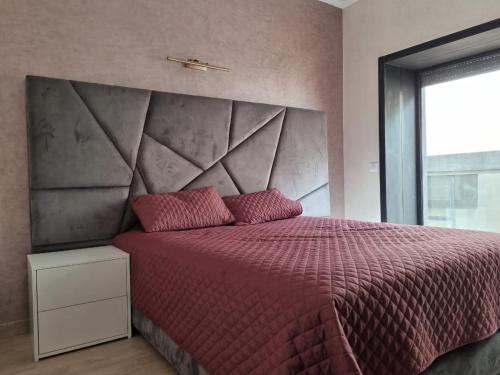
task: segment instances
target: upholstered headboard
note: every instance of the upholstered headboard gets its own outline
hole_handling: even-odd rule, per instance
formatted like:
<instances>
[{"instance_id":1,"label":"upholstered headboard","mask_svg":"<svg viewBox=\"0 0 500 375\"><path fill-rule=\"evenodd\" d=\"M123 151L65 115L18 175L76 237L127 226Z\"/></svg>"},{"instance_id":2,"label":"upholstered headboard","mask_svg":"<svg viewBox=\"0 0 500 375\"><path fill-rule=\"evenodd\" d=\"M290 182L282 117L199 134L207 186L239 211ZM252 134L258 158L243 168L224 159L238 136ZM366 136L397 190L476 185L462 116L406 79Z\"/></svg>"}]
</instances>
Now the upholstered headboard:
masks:
<instances>
[{"instance_id":1,"label":"upholstered headboard","mask_svg":"<svg viewBox=\"0 0 500 375\"><path fill-rule=\"evenodd\" d=\"M115 235L134 226L136 220L127 203L127 197L140 194L185 190L212 185L223 195L247 193L275 187L291 198L301 200L306 215L330 215L325 117L322 112L271 105L194 96L30 76L27 80L27 98L31 209L31 235L33 252L49 251L108 243Z\"/></svg>"}]
</instances>

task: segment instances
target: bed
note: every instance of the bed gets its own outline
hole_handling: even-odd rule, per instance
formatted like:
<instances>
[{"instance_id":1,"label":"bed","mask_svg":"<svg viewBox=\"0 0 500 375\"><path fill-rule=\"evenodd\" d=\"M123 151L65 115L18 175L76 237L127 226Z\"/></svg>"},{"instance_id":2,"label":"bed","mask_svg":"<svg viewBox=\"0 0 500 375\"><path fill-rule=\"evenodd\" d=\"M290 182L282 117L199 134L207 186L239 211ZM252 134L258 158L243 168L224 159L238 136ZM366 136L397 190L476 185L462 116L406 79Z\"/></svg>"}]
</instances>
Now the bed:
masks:
<instances>
[{"instance_id":1,"label":"bed","mask_svg":"<svg viewBox=\"0 0 500 375\"><path fill-rule=\"evenodd\" d=\"M417 374L426 369L435 358L458 347L492 336L500 326L500 234L371 223L334 219L301 217L250 226L231 226L174 232L146 233L139 230L120 234L113 243L131 254L133 307L138 323L145 317L166 333L210 374L291 374Z\"/></svg>"},{"instance_id":2,"label":"bed","mask_svg":"<svg viewBox=\"0 0 500 375\"><path fill-rule=\"evenodd\" d=\"M498 234L329 219L330 212L325 117L323 112L272 105L184 95L40 77L27 77L28 138L30 168L31 236L32 252L54 251L112 243L131 254L133 325L183 374L269 373L336 374L418 374L439 358L425 374L476 374L497 375L500 371L499 308L500 238ZM138 222L128 204L130 197L142 194L193 189L213 185L224 196L277 188L304 206L304 217L242 227L230 226L147 235L134 227Z\"/></svg>"}]
</instances>

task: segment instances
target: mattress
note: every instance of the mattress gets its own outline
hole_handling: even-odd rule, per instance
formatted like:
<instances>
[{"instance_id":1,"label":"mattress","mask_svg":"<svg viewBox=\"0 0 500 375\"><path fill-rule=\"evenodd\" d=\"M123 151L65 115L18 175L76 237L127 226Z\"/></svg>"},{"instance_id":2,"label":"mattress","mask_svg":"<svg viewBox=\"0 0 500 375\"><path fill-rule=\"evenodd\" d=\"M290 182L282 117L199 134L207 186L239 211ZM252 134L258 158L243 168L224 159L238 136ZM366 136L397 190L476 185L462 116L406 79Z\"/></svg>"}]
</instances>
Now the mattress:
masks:
<instances>
[{"instance_id":1,"label":"mattress","mask_svg":"<svg viewBox=\"0 0 500 375\"><path fill-rule=\"evenodd\" d=\"M458 347L493 335L500 325L500 235L491 233L351 221L335 219L302 217L251 226L230 226L184 231L146 234L140 231L127 232L117 237L113 243L131 254L132 307L162 330L210 374L290 374L418 374L428 367L435 358Z\"/></svg>"}]
</instances>

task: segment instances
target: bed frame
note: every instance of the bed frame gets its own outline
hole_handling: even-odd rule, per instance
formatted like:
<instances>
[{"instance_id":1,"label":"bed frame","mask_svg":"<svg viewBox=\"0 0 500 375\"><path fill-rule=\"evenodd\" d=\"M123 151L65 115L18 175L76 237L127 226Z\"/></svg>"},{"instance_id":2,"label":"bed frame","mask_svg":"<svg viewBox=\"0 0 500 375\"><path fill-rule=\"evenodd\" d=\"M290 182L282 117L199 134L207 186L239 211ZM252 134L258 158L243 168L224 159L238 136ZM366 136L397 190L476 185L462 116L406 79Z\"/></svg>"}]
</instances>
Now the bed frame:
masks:
<instances>
[{"instance_id":1,"label":"bed frame","mask_svg":"<svg viewBox=\"0 0 500 375\"><path fill-rule=\"evenodd\" d=\"M289 197L301 201L306 216L330 216L325 114L323 112L272 105L186 95L30 76L27 80L27 100L32 252L54 251L105 244L118 234L131 228L137 221L128 204L128 197L139 194L186 190L212 185L223 195L247 193L276 187ZM461 369L468 369L466 374L497 375L492 369L500 367L500 359L494 354L500 352L500 333L492 338L444 356L424 374L432 375L464 373ZM204 374L204 370L165 333L146 317L135 311L133 317L135 327L183 374Z\"/></svg>"}]
</instances>

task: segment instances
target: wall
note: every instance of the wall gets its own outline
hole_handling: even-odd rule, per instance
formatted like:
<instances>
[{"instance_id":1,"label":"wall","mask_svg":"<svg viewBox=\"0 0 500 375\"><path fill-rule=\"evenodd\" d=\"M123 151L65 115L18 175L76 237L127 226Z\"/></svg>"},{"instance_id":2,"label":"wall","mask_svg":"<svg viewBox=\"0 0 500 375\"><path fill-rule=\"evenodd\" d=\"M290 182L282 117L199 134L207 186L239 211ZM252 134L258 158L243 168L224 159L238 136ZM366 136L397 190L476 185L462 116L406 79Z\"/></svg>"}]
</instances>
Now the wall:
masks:
<instances>
[{"instance_id":1,"label":"wall","mask_svg":"<svg viewBox=\"0 0 500 375\"><path fill-rule=\"evenodd\" d=\"M500 0L483 0L479 1L461 0L361 0L343 11L344 78L343 101L345 210L346 217L358 219L380 221L379 174L369 172L369 163L378 159L378 57L492 20L500 16Z\"/></svg>"},{"instance_id":2,"label":"wall","mask_svg":"<svg viewBox=\"0 0 500 375\"><path fill-rule=\"evenodd\" d=\"M150 0L146 1L126 0L0 0L0 204L0 323L6 329L20 326L27 317L26 256L29 250L29 231L24 77L29 74L105 83L175 92L272 103L327 111L334 215L343 216L343 175L341 109L342 55L341 10L313 0ZM192 71L164 61L167 55L198 58L212 63L232 67L232 73Z\"/></svg>"}]
</instances>

